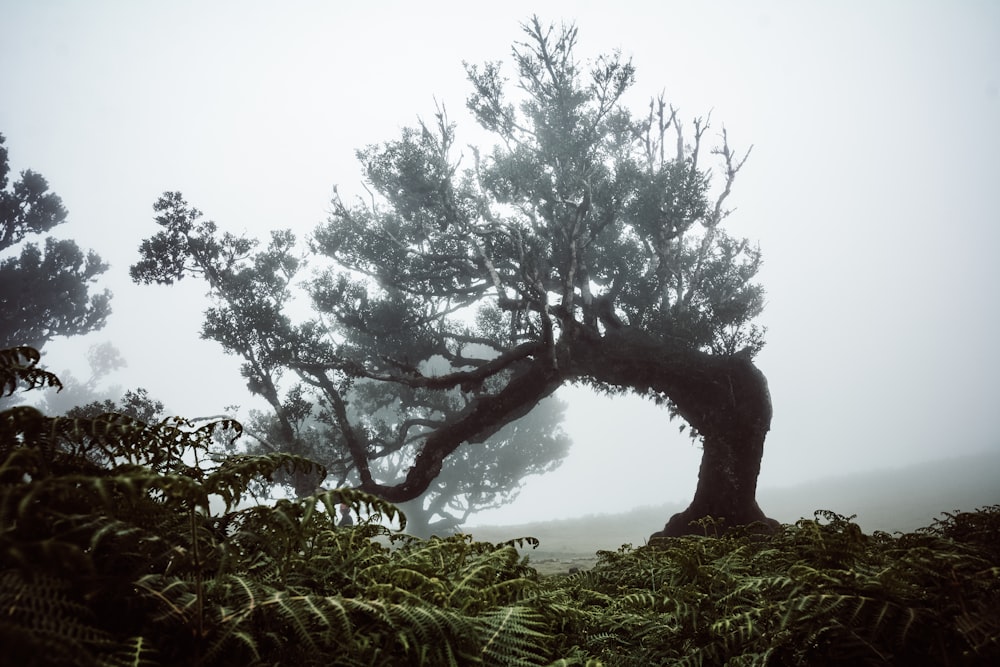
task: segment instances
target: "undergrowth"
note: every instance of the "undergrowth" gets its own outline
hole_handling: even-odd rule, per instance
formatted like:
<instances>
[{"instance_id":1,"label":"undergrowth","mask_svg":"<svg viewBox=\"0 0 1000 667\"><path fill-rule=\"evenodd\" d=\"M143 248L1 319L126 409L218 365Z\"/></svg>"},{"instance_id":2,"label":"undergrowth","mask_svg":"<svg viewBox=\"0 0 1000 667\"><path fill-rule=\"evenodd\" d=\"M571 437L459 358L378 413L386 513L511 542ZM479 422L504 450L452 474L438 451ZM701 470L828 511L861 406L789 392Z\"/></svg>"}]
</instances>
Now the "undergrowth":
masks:
<instances>
[{"instance_id":1,"label":"undergrowth","mask_svg":"<svg viewBox=\"0 0 1000 667\"><path fill-rule=\"evenodd\" d=\"M572 635L580 639L587 654L616 665L1000 665L1000 560L997 547L1000 534L1000 505L971 512L948 514L929 527L911 534L862 533L853 518L818 510L813 519L803 519L766 538L752 531L668 539L635 549L627 545L616 552L602 551L593 570L568 577L552 586L553 595L577 609Z\"/></svg>"},{"instance_id":2,"label":"undergrowth","mask_svg":"<svg viewBox=\"0 0 1000 667\"><path fill-rule=\"evenodd\" d=\"M282 469L314 470L317 464L291 455L219 456L211 445L220 438L238 438L242 427L232 420L197 424L176 417L149 424L114 413L84 419L52 418L24 405L0 412L0 663L15 665L567 665L1000 665L1000 505L946 515L926 529L905 535L864 534L850 518L823 510L771 535L734 531L716 535L712 521L704 521L706 536L677 538L601 553L594 569L565 577L540 577L515 547L537 544L531 537L493 545L463 535L419 540L384 527L384 518L405 527L405 516L380 499L347 488L265 505L245 506L250 486ZM38 353L30 348L0 351L0 385L5 395L21 387L59 386L58 378L37 367ZM336 505L343 501L367 519L350 528L335 526Z\"/></svg>"}]
</instances>

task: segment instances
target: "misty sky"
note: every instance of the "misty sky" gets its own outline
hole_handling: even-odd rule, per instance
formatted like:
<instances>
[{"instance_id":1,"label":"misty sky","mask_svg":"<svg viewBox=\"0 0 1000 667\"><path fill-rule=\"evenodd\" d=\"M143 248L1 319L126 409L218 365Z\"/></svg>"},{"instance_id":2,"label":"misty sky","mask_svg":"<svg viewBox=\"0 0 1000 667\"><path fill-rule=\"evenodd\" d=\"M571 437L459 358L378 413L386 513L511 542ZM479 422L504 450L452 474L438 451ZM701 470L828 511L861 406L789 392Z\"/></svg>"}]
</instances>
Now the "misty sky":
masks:
<instances>
[{"instance_id":1,"label":"misty sky","mask_svg":"<svg viewBox=\"0 0 1000 667\"><path fill-rule=\"evenodd\" d=\"M767 345L756 361L769 380L775 410L759 484L772 486L1000 447L1000 358L993 343L1000 323L1000 220L996 210L1000 132L1000 2L561 2L449 3L46 1L0 0L0 122L14 171L30 168L42 173L70 211L69 223L53 231L98 251L112 266L100 284L114 291L110 324L87 338L48 344L42 362L51 370L86 376L85 351L92 342L113 341L130 365L109 382L145 387L175 413L193 417L219 413L225 405L260 406L248 394L234 358L197 336L206 302L202 284L138 288L127 277L141 240L154 233L152 203L165 190L177 190L223 229L261 237L286 226L305 237L326 217L334 184L347 194L361 191L355 148L395 138L402 127L432 116L437 99L459 124L459 145L479 138L463 108L468 91L462 64L505 58L533 10L545 21L576 21L582 59L618 48L639 68L631 99L636 112L662 91L687 120L712 111L713 134L725 124L733 147L754 150L727 203L737 209L727 222L731 233L759 241L764 253ZM571 402L565 427L575 442L561 470L530 481L515 505L479 516L477 522L508 522L624 510L640 505L691 499L701 453L661 409L638 400L602 398L571 388L559 394Z\"/></svg>"}]
</instances>

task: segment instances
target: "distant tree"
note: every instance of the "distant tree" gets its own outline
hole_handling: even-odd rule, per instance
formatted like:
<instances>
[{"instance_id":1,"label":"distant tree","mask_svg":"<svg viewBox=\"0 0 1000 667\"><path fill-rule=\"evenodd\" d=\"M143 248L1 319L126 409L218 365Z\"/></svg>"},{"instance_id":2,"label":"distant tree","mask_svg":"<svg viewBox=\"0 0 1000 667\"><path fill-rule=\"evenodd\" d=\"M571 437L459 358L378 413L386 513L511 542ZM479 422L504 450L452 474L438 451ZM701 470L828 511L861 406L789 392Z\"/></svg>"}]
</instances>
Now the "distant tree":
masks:
<instances>
[{"instance_id":1,"label":"distant tree","mask_svg":"<svg viewBox=\"0 0 1000 667\"><path fill-rule=\"evenodd\" d=\"M510 424L476 448L461 448L446 460L441 473L420 497L400 505L407 515L407 532L421 537L450 534L466 522L473 513L502 506L516 498L528 476L542 474L558 467L568 453L570 440L558 425L566 405L551 396L524 418ZM300 473L275 473L273 481L292 488L300 497L312 493L319 482L333 488L359 484L358 475L340 434L311 412L307 418L295 423L295 442L290 446L283 444L279 419L272 413L255 412L245 428L248 454L266 454L294 450L326 467L330 474L324 481ZM381 456L370 456L373 475L383 479L399 478L412 462L412 454L404 448L398 452L383 448ZM357 414L363 407L349 409L352 420L363 421ZM351 403L362 403L358 395L352 395Z\"/></svg>"},{"instance_id":2,"label":"distant tree","mask_svg":"<svg viewBox=\"0 0 1000 667\"><path fill-rule=\"evenodd\" d=\"M85 379L79 379L69 370L65 370L59 374L63 386L59 391L51 390L46 391L38 406L43 413L54 416L64 415L73 408L96 402L106 401L115 402L124 395L120 386L101 386L101 382L111 373L127 365L120 352L110 341L90 346L87 353L87 361L90 368L90 375Z\"/></svg>"},{"instance_id":3,"label":"distant tree","mask_svg":"<svg viewBox=\"0 0 1000 667\"><path fill-rule=\"evenodd\" d=\"M536 18L523 27L528 39L513 46L514 82L510 86L498 63L466 67L473 90L467 105L496 145L456 155L454 126L440 108L433 123L403 130L400 139L359 151L370 196L351 204L335 196L330 220L315 231L311 248L328 263L308 287L319 321L294 327L279 308L281 282L221 278L249 250L242 239L218 235L176 192L157 202L163 231L144 243L132 278L144 282L170 282L193 270L229 291L227 301L253 303L259 318L252 332L241 329L224 343L248 360L245 372L261 395L276 396L268 379L275 369L288 369L317 392L325 420L343 439L360 488L394 503L422 496L442 474L450 456L478 447L566 383L585 383L602 392L639 394L665 405L670 415L682 417L704 448L694 501L655 535L677 535L697 530L690 522L710 515L730 525L767 520L756 501L756 483L772 410L766 380L752 360L763 344L763 330L752 323L763 307L763 289L754 281L762 258L757 247L722 229L729 212L724 206L746 157L732 151L724 128L710 153L719 159L722 180L714 184L702 158L709 120L697 117L686 131L675 108L659 98L638 118L622 105L623 94L634 84L634 67L615 53L582 65L575 57L576 27L546 28ZM352 393L362 381L379 386L396 401L396 417L389 422L351 413ZM405 476L385 480L371 463L385 451L406 446L410 452ZM205 333L223 338L238 310L211 312ZM614 442L607 442L607 466L627 478L637 462L618 458ZM275 276L292 258L270 263Z\"/></svg>"},{"instance_id":4,"label":"distant tree","mask_svg":"<svg viewBox=\"0 0 1000 667\"><path fill-rule=\"evenodd\" d=\"M460 447L444 461L441 471L421 498L400 505L408 519L407 529L410 533L421 536L449 534L465 523L473 513L506 505L517 497L527 476L544 474L557 468L568 453L571 441L558 425L565 410L565 403L549 396L527 415L507 425L494 435L476 447Z\"/></svg>"},{"instance_id":5,"label":"distant tree","mask_svg":"<svg viewBox=\"0 0 1000 667\"><path fill-rule=\"evenodd\" d=\"M166 417L164 404L160 401L151 397L146 389L138 388L134 390L128 390L117 400L108 399L90 402L73 407L66 412L66 416L73 418L94 418L106 413L117 413L145 423L153 423Z\"/></svg>"},{"instance_id":6,"label":"distant tree","mask_svg":"<svg viewBox=\"0 0 1000 667\"><path fill-rule=\"evenodd\" d=\"M0 349L24 345L40 350L54 337L82 335L103 327L110 312L110 291L91 291L92 283L109 267L92 251L84 253L74 241L46 237L42 247L33 242L23 242L29 237L43 234L66 221L67 213L59 197L48 191L47 181L41 175L29 170L21 172L20 179L10 184L8 152L0 133L0 253L6 254L0 261ZM22 243L19 254L11 254L11 250Z\"/></svg>"}]
</instances>

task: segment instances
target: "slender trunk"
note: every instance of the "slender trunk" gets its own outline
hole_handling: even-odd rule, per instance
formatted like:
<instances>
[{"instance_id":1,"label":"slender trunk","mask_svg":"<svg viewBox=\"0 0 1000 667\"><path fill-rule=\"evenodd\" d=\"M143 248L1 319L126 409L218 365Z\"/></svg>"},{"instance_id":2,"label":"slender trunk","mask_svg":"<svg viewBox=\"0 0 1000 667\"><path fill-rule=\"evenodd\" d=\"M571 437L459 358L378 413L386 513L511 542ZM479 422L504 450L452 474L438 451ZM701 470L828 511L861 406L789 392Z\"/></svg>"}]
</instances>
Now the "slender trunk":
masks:
<instances>
[{"instance_id":1,"label":"slender trunk","mask_svg":"<svg viewBox=\"0 0 1000 667\"><path fill-rule=\"evenodd\" d=\"M426 512L423 507L423 498L422 496L410 501L397 504L399 508L405 515L407 520L406 531L409 534L421 538L426 539L431 536L430 522L430 513Z\"/></svg>"}]
</instances>

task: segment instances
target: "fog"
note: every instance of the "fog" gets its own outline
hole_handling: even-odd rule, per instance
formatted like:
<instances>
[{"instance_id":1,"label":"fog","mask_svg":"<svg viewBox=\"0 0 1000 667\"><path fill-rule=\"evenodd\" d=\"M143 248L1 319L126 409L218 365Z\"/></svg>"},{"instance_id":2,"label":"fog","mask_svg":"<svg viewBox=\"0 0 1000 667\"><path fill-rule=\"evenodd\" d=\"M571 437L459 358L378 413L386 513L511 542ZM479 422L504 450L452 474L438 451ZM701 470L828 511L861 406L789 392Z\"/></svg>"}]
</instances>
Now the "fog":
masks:
<instances>
[{"instance_id":1,"label":"fog","mask_svg":"<svg viewBox=\"0 0 1000 667\"><path fill-rule=\"evenodd\" d=\"M462 64L507 58L521 23L538 10L543 21L576 21L582 58L618 48L639 67L633 98L635 110L662 91L687 120L711 112L715 134L724 125L736 150L755 147L727 203L737 209L727 222L730 232L759 241L764 253L767 344L756 361L769 380L774 410L759 486L777 487L1000 448L995 333L1000 320L1000 223L995 206L1000 126L1000 6L992 2L662 2L465 3L203 2L0 2L0 132L6 135L12 170L32 169L44 175L70 212L69 222L53 231L101 254L112 266L99 282L115 292L108 327L83 338L53 341L43 349L46 368L85 377L88 345L111 340L129 363L105 382L147 389L177 415L215 415L228 405L264 407L249 394L234 359L197 335L206 301L201 283L139 288L127 278L141 240L154 233L152 203L165 190L177 190L223 229L258 237L287 226L303 237L325 218L335 183L344 194L361 191L355 149L394 138L401 127L432 116L436 101L446 104L463 144L478 137L463 109L468 89ZM637 399L600 397L575 386L559 392L570 403L564 428L575 444L560 470L529 480L516 503L475 517L477 523L516 523L690 500L701 452L657 406Z\"/></svg>"}]
</instances>

